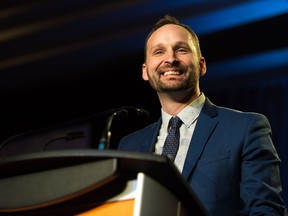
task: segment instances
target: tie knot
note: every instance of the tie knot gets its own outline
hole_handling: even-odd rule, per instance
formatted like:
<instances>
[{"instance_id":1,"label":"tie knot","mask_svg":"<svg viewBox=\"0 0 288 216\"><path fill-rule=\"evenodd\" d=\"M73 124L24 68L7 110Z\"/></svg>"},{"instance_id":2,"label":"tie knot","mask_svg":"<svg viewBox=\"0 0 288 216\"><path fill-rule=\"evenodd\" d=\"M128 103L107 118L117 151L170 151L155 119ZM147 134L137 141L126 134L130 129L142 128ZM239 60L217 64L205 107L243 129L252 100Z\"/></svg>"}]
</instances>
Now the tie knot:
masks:
<instances>
[{"instance_id":1,"label":"tie knot","mask_svg":"<svg viewBox=\"0 0 288 216\"><path fill-rule=\"evenodd\" d=\"M172 117L169 122L169 128L173 128L176 129L180 128L180 127L182 123L181 119L177 116L173 117Z\"/></svg>"}]
</instances>

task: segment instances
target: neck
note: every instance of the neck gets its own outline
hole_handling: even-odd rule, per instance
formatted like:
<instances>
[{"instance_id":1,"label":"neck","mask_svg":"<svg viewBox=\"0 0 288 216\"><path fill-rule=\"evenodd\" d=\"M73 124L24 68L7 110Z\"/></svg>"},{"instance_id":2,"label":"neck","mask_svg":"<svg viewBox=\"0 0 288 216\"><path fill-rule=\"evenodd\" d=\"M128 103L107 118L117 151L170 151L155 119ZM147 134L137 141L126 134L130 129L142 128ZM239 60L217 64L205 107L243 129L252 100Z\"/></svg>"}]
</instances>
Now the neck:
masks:
<instances>
[{"instance_id":1,"label":"neck","mask_svg":"<svg viewBox=\"0 0 288 216\"><path fill-rule=\"evenodd\" d=\"M180 92L168 92L170 93L164 92L158 92L158 95L162 109L169 114L173 116L175 116L184 108L194 100L200 95L200 90L195 93L191 94L191 92L186 92L186 93L182 91Z\"/></svg>"}]
</instances>

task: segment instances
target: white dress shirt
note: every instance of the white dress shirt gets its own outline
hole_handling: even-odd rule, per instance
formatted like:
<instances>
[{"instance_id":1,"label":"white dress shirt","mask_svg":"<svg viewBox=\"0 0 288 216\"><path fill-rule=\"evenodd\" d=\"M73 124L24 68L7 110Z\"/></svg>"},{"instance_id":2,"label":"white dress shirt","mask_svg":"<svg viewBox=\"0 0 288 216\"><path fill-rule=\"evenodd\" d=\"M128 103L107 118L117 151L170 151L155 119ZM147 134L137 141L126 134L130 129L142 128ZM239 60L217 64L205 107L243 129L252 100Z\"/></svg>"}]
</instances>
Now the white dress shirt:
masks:
<instances>
[{"instance_id":1,"label":"white dress shirt","mask_svg":"<svg viewBox=\"0 0 288 216\"><path fill-rule=\"evenodd\" d=\"M180 172L182 172L185 160L190 144L191 139L193 134L198 117L205 101L205 96L203 92L199 96L183 109L176 115L181 119L183 123L180 128L180 142L179 147L174 163ZM161 108L162 120L162 124L157 138L157 142L155 148L155 154L161 154L168 131L168 125L169 121L172 116L165 112Z\"/></svg>"}]
</instances>

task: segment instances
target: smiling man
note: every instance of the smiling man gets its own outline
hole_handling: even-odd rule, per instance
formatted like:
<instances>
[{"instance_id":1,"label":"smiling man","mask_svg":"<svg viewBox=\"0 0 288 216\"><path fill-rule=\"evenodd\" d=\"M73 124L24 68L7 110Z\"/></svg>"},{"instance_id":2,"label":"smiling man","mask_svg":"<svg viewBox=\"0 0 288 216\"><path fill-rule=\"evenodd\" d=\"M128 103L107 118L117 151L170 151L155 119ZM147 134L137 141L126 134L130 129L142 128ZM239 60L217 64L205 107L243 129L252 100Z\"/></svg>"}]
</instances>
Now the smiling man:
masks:
<instances>
[{"instance_id":1,"label":"smiling man","mask_svg":"<svg viewBox=\"0 0 288 216\"><path fill-rule=\"evenodd\" d=\"M280 160L271 139L271 127L267 118L260 113L244 112L214 105L200 89L199 80L206 72L206 62L201 53L198 37L190 27L180 23L176 18L167 15L158 21L146 39L145 54L145 61L142 66L142 78L150 83L151 87L156 91L161 105L161 116L158 121L138 131L122 138L119 144L118 150L153 153L169 157L173 160L175 165L189 184L211 216L257 215L278 216L283 216L285 207L281 195L282 190L279 170ZM170 124L170 119L176 119L180 119L180 124L174 128ZM164 154L162 153L172 150L176 150L176 155ZM174 131L175 136L170 135L170 131ZM173 144L167 148L166 143ZM169 142L166 142L166 137L169 137Z\"/></svg>"}]
</instances>

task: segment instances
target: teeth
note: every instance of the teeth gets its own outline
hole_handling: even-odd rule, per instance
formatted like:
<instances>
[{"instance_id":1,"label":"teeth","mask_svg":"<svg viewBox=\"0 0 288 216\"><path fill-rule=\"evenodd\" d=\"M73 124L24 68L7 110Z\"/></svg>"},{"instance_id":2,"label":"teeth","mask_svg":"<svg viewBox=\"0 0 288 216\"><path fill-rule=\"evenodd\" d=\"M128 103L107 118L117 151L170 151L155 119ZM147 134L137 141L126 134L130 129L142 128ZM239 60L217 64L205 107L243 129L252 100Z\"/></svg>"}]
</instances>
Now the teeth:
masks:
<instances>
[{"instance_id":1,"label":"teeth","mask_svg":"<svg viewBox=\"0 0 288 216\"><path fill-rule=\"evenodd\" d=\"M169 72L165 72L164 75L164 76L173 75L177 75L181 74L177 71L167 71Z\"/></svg>"}]
</instances>

